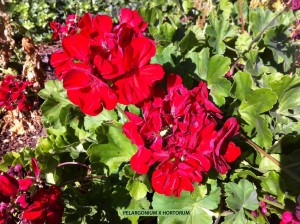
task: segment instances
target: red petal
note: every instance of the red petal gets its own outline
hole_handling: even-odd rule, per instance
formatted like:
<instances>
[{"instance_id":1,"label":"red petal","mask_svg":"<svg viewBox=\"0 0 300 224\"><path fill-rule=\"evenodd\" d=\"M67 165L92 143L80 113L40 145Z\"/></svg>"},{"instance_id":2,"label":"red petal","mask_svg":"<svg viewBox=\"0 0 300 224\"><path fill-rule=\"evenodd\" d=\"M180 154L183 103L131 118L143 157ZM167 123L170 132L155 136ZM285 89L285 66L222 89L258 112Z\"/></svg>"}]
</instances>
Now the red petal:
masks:
<instances>
[{"instance_id":1,"label":"red petal","mask_svg":"<svg viewBox=\"0 0 300 224\"><path fill-rule=\"evenodd\" d=\"M63 38L62 43L63 48L67 53L70 57L75 58L79 60L83 61L87 60L87 57L90 51L89 46L89 38L88 38L83 35L77 34L79 35L66 36L68 37Z\"/></svg>"},{"instance_id":2,"label":"red petal","mask_svg":"<svg viewBox=\"0 0 300 224\"><path fill-rule=\"evenodd\" d=\"M23 191L27 191L29 189L33 182L31 179L27 178L23 179L18 180L19 186L19 190Z\"/></svg>"},{"instance_id":3,"label":"red petal","mask_svg":"<svg viewBox=\"0 0 300 224\"><path fill-rule=\"evenodd\" d=\"M92 25L93 18L91 14L89 13L87 13L83 15L78 23L78 27L79 27L81 31L80 30L80 34L84 35L89 36L92 31L93 23Z\"/></svg>"},{"instance_id":4,"label":"red petal","mask_svg":"<svg viewBox=\"0 0 300 224\"><path fill-rule=\"evenodd\" d=\"M170 196L172 193L178 189L180 185L180 181L179 176L177 172L174 172L170 174L169 174L168 178L169 177L166 181L164 188L164 193L166 196Z\"/></svg>"},{"instance_id":5,"label":"red petal","mask_svg":"<svg viewBox=\"0 0 300 224\"><path fill-rule=\"evenodd\" d=\"M36 201L34 201L24 212L22 216L23 219L28 219L29 221L33 221L35 223L39 224L43 224L45 220L46 216L46 210L44 210L43 206L40 202Z\"/></svg>"},{"instance_id":6,"label":"red petal","mask_svg":"<svg viewBox=\"0 0 300 224\"><path fill-rule=\"evenodd\" d=\"M29 205L26 200L27 194L22 194L17 198L16 203L18 204L24 209Z\"/></svg>"},{"instance_id":7,"label":"red petal","mask_svg":"<svg viewBox=\"0 0 300 224\"><path fill-rule=\"evenodd\" d=\"M138 132L138 128L135 124L134 122L128 122L124 124L122 128L123 129L123 133L125 134L127 138L131 139L133 144L136 144L138 146L144 146L144 142L142 138Z\"/></svg>"},{"instance_id":8,"label":"red petal","mask_svg":"<svg viewBox=\"0 0 300 224\"><path fill-rule=\"evenodd\" d=\"M111 17L110 17L106 15L98 15L94 17L93 22L94 28L100 36L107 32L111 32L112 31L113 23Z\"/></svg>"},{"instance_id":9,"label":"red petal","mask_svg":"<svg viewBox=\"0 0 300 224\"><path fill-rule=\"evenodd\" d=\"M176 74L170 74L167 79L167 89L169 94L175 87L182 85L182 80L180 76Z\"/></svg>"},{"instance_id":10,"label":"red petal","mask_svg":"<svg viewBox=\"0 0 300 224\"><path fill-rule=\"evenodd\" d=\"M31 161L32 163L32 167L36 177L39 178L40 176L40 171L37 160L34 158L33 157Z\"/></svg>"},{"instance_id":11,"label":"red petal","mask_svg":"<svg viewBox=\"0 0 300 224\"><path fill-rule=\"evenodd\" d=\"M189 191L194 191L194 187L191 181L188 177L184 176L181 176L180 178L181 182L180 187L181 188L184 190Z\"/></svg>"},{"instance_id":12,"label":"red petal","mask_svg":"<svg viewBox=\"0 0 300 224\"><path fill-rule=\"evenodd\" d=\"M3 173L5 174L0 175L0 193L4 196L15 196L17 194L19 186L18 182L15 178L8 175L9 174Z\"/></svg>"},{"instance_id":13,"label":"red petal","mask_svg":"<svg viewBox=\"0 0 300 224\"><path fill-rule=\"evenodd\" d=\"M241 150L239 146L238 148L233 142L230 142L224 156L225 156L225 157L228 162L232 162L236 160L240 155L241 154Z\"/></svg>"},{"instance_id":14,"label":"red petal","mask_svg":"<svg viewBox=\"0 0 300 224\"><path fill-rule=\"evenodd\" d=\"M155 54L156 50L155 43L150 39L144 37L141 37L133 39L129 46L125 48L123 60L123 67L125 71L131 71L131 69L135 68L139 68L147 64L150 60Z\"/></svg>"},{"instance_id":15,"label":"red petal","mask_svg":"<svg viewBox=\"0 0 300 224\"><path fill-rule=\"evenodd\" d=\"M129 75L123 77L114 83L114 84L116 88L116 94L117 92L119 98L119 102L126 105L131 104L135 104L149 97L151 93L151 88L136 75Z\"/></svg>"},{"instance_id":16,"label":"red petal","mask_svg":"<svg viewBox=\"0 0 300 224\"><path fill-rule=\"evenodd\" d=\"M164 187L167 177L167 175L160 170L155 170L152 175L152 184L153 188L157 193L162 194L164 193Z\"/></svg>"},{"instance_id":17,"label":"red petal","mask_svg":"<svg viewBox=\"0 0 300 224\"><path fill-rule=\"evenodd\" d=\"M51 210L54 208L48 209L47 213L46 224L51 224L58 223L56 224L62 223L63 208L63 206L57 205L55 211Z\"/></svg>"},{"instance_id":18,"label":"red petal","mask_svg":"<svg viewBox=\"0 0 300 224\"><path fill-rule=\"evenodd\" d=\"M139 69L139 78L149 85L150 86L156 81L160 80L162 79L164 75L164 71L162 66L158 64L148 64L150 65L146 65Z\"/></svg>"},{"instance_id":19,"label":"red petal","mask_svg":"<svg viewBox=\"0 0 300 224\"><path fill-rule=\"evenodd\" d=\"M142 148L138 149L137 153L131 158L130 163L131 166L133 170L140 174L145 174L147 173L149 169L149 165L147 164L150 160L152 155L152 152L144 147L140 147Z\"/></svg>"},{"instance_id":20,"label":"red petal","mask_svg":"<svg viewBox=\"0 0 300 224\"><path fill-rule=\"evenodd\" d=\"M99 114L103 109L99 97L95 92L88 87L89 88L77 90L69 90L68 89L67 94L71 102L79 106L83 113L91 116L95 116Z\"/></svg>"},{"instance_id":21,"label":"red petal","mask_svg":"<svg viewBox=\"0 0 300 224\"><path fill-rule=\"evenodd\" d=\"M63 81L64 88L65 88L68 90L75 90L80 89L85 87L90 86L90 85L92 81L93 80L91 75L85 71L81 70L77 70L73 69L66 74Z\"/></svg>"}]
</instances>

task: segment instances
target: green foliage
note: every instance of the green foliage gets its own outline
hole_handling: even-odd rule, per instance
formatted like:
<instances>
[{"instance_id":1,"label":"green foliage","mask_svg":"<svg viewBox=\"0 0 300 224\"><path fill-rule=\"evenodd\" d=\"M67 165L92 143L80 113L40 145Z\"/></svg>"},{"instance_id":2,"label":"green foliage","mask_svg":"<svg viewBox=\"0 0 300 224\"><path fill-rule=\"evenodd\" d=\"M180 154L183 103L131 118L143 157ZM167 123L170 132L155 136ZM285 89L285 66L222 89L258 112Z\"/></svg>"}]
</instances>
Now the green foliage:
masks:
<instances>
[{"instance_id":1,"label":"green foliage","mask_svg":"<svg viewBox=\"0 0 300 224\"><path fill-rule=\"evenodd\" d=\"M203 194L203 187L205 191L206 186L196 186L196 190L191 194L187 192L182 192L180 198L172 197L174 196L169 197L155 193L153 199L152 205L154 209L158 210L175 209L189 210L191 215L187 216L160 216L158 219L159 223L163 224L172 223L188 223L190 224L195 223L199 223L208 224L213 223L213 215L214 213L210 211L217 209L220 201L220 196L221 192L220 188L216 186L216 183L212 183L214 184L208 185L211 190Z\"/></svg>"},{"instance_id":2,"label":"green foliage","mask_svg":"<svg viewBox=\"0 0 300 224\"><path fill-rule=\"evenodd\" d=\"M22 164L29 167L31 158L36 157L47 180L63 187L63 198L65 206L64 223L128 223L157 222L163 224L174 223L207 224L215 222L218 217L227 224L258 223L269 223L267 216L274 213L281 218L282 210L278 208L286 206L291 210L295 208L295 198L299 194L300 152L300 71L296 60L297 46L291 39L294 16L291 11L283 13L263 7L252 8L245 0L240 10L239 1L221 0L217 3L213 1L200 28L200 22L204 15L205 3L199 9L193 8L194 2L189 0L175 1L168 0L142 1L86 1L49 1L27 1L12 0L5 4L12 17L16 36L32 35L35 41L45 41L50 39L51 33L48 25L51 20L63 21L68 14L75 13L81 15L87 11L92 13L109 14L117 21L118 10L122 7L136 8L149 24L146 35L154 39L157 44L156 54L150 62L163 65L166 75L173 73L180 74L185 85L189 88L197 86L200 81L205 81L210 91L209 96L223 112L224 118L235 116L241 125L240 132L268 153L268 157L256 151L253 147L246 144L240 136L235 136L235 143L241 147L242 154L238 161L229 165L233 168L226 174L217 176L214 170L205 175L201 185L194 184L195 190L192 194L183 190L180 197L166 196L153 192L151 185L151 169L147 175L139 175L132 170L129 161L138 149L122 132L122 126L126 121L126 117L117 110L104 110L98 116L86 116L68 100L67 94L60 81L49 81L38 95L44 100L42 105L43 123L47 131L47 136L39 139L37 147L33 150L27 147L17 152L9 152L2 159L0 169L6 171L8 165ZM136 216L123 216L123 209L148 209L150 208L161 210L177 209L190 211L190 216L164 216L147 218ZM260 215L256 220L250 212L258 209L260 199L268 195L275 197L281 205L267 205L269 214L265 217ZM140 115L142 110L133 105L119 105L121 109ZM293 178L271 161L269 157L274 158L293 174ZM80 163L86 166L57 166L66 162ZM241 27L241 13L245 22L243 31ZM220 120L218 125L222 126L223 120ZM165 81L161 86L165 88Z\"/></svg>"},{"instance_id":3,"label":"green foliage","mask_svg":"<svg viewBox=\"0 0 300 224\"><path fill-rule=\"evenodd\" d=\"M245 179L241 179L238 184L232 182L228 183L225 184L225 191L226 197L227 195L226 201L228 208L229 208L234 211L234 214L232 214L228 216L226 216L224 224L225 223L246 223L245 211L243 209L247 209L251 211L258 209L259 203L257 199L257 194L256 190L253 185L247 180Z\"/></svg>"},{"instance_id":4,"label":"green foliage","mask_svg":"<svg viewBox=\"0 0 300 224\"><path fill-rule=\"evenodd\" d=\"M120 127L116 126L109 125L104 132L108 139L108 142L104 144L92 144L87 151L87 155L90 156L91 163L98 163L100 162L106 165L108 169L108 173L117 173L121 164L124 162L128 162L137 150L135 145L133 145L129 139L123 134Z\"/></svg>"}]
</instances>

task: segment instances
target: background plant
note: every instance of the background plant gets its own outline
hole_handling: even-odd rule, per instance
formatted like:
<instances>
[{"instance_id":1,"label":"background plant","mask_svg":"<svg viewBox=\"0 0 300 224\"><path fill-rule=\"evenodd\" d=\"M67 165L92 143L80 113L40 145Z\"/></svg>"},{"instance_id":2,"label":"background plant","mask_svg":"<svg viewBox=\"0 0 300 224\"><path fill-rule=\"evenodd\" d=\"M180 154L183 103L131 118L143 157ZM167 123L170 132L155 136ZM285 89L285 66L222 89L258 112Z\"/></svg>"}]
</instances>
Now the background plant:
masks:
<instances>
[{"instance_id":1,"label":"background plant","mask_svg":"<svg viewBox=\"0 0 300 224\"><path fill-rule=\"evenodd\" d=\"M123 217L121 211L126 208L135 209L191 209L191 215L187 217L157 217L158 223L258 223L278 223L285 210L295 212L296 198L299 193L299 114L300 98L299 91L298 44L291 37L295 29L295 19L292 11L285 4L258 6L254 2L222 0L218 3L211 1L179 1L152 1L139 8L139 12L149 24L147 35L157 42L157 52L151 62L162 64L167 74L176 73L181 75L184 85L191 90L201 80L206 81L212 101L223 110L225 118L236 117L241 125L241 134L237 142L243 153L238 161L234 163L232 170L225 175L220 175L212 171L201 185L194 184L194 193L182 192L180 198L153 193L148 175L141 175L134 172L128 163L137 149L123 133L121 127L126 121L125 111L140 115L140 109L132 105L119 105L118 109L108 111L104 110L98 116L86 116L68 100L65 90L59 81L49 81L39 95L45 100L42 106L44 124L47 129L48 136L40 139L39 145L33 150L26 148L19 153L9 153L4 156L1 169L5 170L6 164L28 164L31 157L36 157L48 181L64 187L63 198L65 204L64 223L95 223L104 222L125 223L129 220L134 223L145 221L146 217ZM74 165L57 167L59 163L74 162L91 166L91 172L87 172L86 167L78 165L74 173ZM266 207L267 212L261 212L262 206ZM250 213L256 210L258 217Z\"/></svg>"}]
</instances>

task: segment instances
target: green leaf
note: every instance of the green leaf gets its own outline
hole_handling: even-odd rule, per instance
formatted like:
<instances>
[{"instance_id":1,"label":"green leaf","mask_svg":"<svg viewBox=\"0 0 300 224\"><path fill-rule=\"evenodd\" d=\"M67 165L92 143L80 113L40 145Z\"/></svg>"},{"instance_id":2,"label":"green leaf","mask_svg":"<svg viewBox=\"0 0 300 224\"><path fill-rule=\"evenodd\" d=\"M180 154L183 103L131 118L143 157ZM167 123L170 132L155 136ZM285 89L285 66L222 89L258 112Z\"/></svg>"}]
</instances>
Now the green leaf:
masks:
<instances>
[{"instance_id":1,"label":"green leaf","mask_svg":"<svg viewBox=\"0 0 300 224\"><path fill-rule=\"evenodd\" d=\"M164 210L168 204L168 209L175 209L190 210L190 215L181 217L177 216L173 216L159 217L159 224L174 223L186 223L193 224L191 223L211 224L213 220L211 214L208 210L213 210L217 208L219 204L221 191L220 188L213 184L209 193L203 196L202 193L197 195L198 194L194 192L203 192L201 190L197 191L197 188L193 193L193 198L190 193L184 191L179 198L173 196L167 197L167 196L155 193L153 199L152 205L154 209L160 210Z\"/></svg>"},{"instance_id":2,"label":"green leaf","mask_svg":"<svg viewBox=\"0 0 300 224\"><path fill-rule=\"evenodd\" d=\"M276 73L269 74L265 74L262 76L263 82L263 84L267 87L271 88L274 93L276 93L280 103L283 94L291 88L299 84L300 84L300 77L297 75L292 76L292 77L289 75L284 75L280 73L276 72Z\"/></svg>"},{"instance_id":3,"label":"green leaf","mask_svg":"<svg viewBox=\"0 0 300 224\"><path fill-rule=\"evenodd\" d=\"M271 172L266 173L261 183L261 186L263 190L275 196L280 203L282 203L284 202L285 194L282 180L280 179L282 178L278 173L274 171L269 171Z\"/></svg>"},{"instance_id":4,"label":"green leaf","mask_svg":"<svg viewBox=\"0 0 300 224\"><path fill-rule=\"evenodd\" d=\"M252 78L250 74L251 73L238 71L234 76L235 88L234 95L235 95L237 99L241 100L241 101L245 99L250 95L252 94L253 90L252 91L253 83Z\"/></svg>"},{"instance_id":5,"label":"green leaf","mask_svg":"<svg viewBox=\"0 0 300 224\"><path fill-rule=\"evenodd\" d=\"M130 202L130 203L126 209L138 210L139 210L143 209L148 210L150 206L150 202L145 198L144 198L140 200L135 200L133 197ZM125 209L126 208L117 208L118 214L121 218L122 219L126 218L130 220L132 224L138 224L138 222L139 216L124 216L123 213L123 209Z\"/></svg>"},{"instance_id":6,"label":"green leaf","mask_svg":"<svg viewBox=\"0 0 300 224\"><path fill-rule=\"evenodd\" d=\"M246 224L247 221L245 217L244 210L241 210L236 213L226 216L225 219L224 224Z\"/></svg>"},{"instance_id":7,"label":"green leaf","mask_svg":"<svg viewBox=\"0 0 300 224\"><path fill-rule=\"evenodd\" d=\"M279 64L283 63L284 70L285 72L289 70L291 66L291 65L294 61L295 47L291 44L290 37L290 32L288 31L289 27L281 26L276 29L274 29L268 30L265 34L265 35L263 39L266 47L272 50L275 62Z\"/></svg>"},{"instance_id":8,"label":"green leaf","mask_svg":"<svg viewBox=\"0 0 300 224\"><path fill-rule=\"evenodd\" d=\"M210 90L210 94L213 98L213 101L219 106L225 104L225 97L230 96L231 83L224 77L227 72L230 68L230 64L231 62L229 58L220 55L216 55L209 59L209 52L208 48L204 48L200 53L190 52L187 54L187 58L191 59L196 66L194 71L197 76L203 80L207 81L207 85Z\"/></svg>"},{"instance_id":9,"label":"green leaf","mask_svg":"<svg viewBox=\"0 0 300 224\"><path fill-rule=\"evenodd\" d=\"M251 21L250 24L250 28L254 35L255 36L256 36L261 32L274 17L275 16L273 12L267 9L265 9L262 7L258 7L250 11L250 17L249 21ZM267 28L271 29L270 28L275 26L277 25L277 21L276 20Z\"/></svg>"},{"instance_id":10,"label":"green leaf","mask_svg":"<svg viewBox=\"0 0 300 224\"><path fill-rule=\"evenodd\" d=\"M276 94L269 89L263 88L259 88L261 89L255 89L252 93L252 94L247 97L242 103L239 109L240 113L247 113L260 114L269 110L272 109L273 105L277 102L277 98Z\"/></svg>"},{"instance_id":11,"label":"green leaf","mask_svg":"<svg viewBox=\"0 0 300 224\"><path fill-rule=\"evenodd\" d=\"M112 121L112 120L116 121L118 117L115 111L113 110L109 110L103 109L103 110L99 115L95 116L90 116L86 115L84 119L84 126L86 130L94 130L98 127L105 121Z\"/></svg>"},{"instance_id":12,"label":"green leaf","mask_svg":"<svg viewBox=\"0 0 300 224\"><path fill-rule=\"evenodd\" d=\"M289 116L295 116L299 121L300 119L300 117L298 113L293 114L289 111L291 110L295 111L296 110L299 108L300 108L300 93L299 88L292 88L283 94L282 97L279 102L279 107L277 111L277 113Z\"/></svg>"},{"instance_id":13,"label":"green leaf","mask_svg":"<svg viewBox=\"0 0 300 224\"><path fill-rule=\"evenodd\" d=\"M198 45L198 41L195 34L190 30L188 31L187 32L187 33L182 39L179 43L178 46L180 47L180 51L183 52L184 52Z\"/></svg>"},{"instance_id":14,"label":"green leaf","mask_svg":"<svg viewBox=\"0 0 300 224\"><path fill-rule=\"evenodd\" d=\"M224 54L226 46L224 42L227 38L233 37L237 35L238 31L236 26L229 23L229 21L223 18L222 17L219 21L217 18L211 18L210 23L212 24L207 26L207 28L206 32L210 37L208 42L211 47L215 50L214 53L217 54Z\"/></svg>"},{"instance_id":15,"label":"green leaf","mask_svg":"<svg viewBox=\"0 0 300 224\"><path fill-rule=\"evenodd\" d=\"M207 79L208 88L210 89L210 93L212 96L215 103L220 106L224 104L225 102L225 97L229 96L230 94L231 84L224 76L226 73L230 68L230 66L229 66L231 62L229 58L218 55L215 55L210 59L208 64Z\"/></svg>"},{"instance_id":16,"label":"green leaf","mask_svg":"<svg viewBox=\"0 0 300 224\"><path fill-rule=\"evenodd\" d=\"M264 173L265 173L272 170L276 171L280 171L281 169L271 161L270 160L269 158L265 157L264 156L261 160L260 164L259 165L259 170ZM278 154L268 154L277 160L280 161L280 155Z\"/></svg>"},{"instance_id":17,"label":"green leaf","mask_svg":"<svg viewBox=\"0 0 300 224\"><path fill-rule=\"evenodd\" d=\"M123 134L121 128L113 126L108 126L106 134L108 137L108 144L95 144L91 145L87 151L87 153L90 157L91 162L98 163L96 162L101 162L107 165L110 173L117 173L121 164L124 162L128 162L137 150L136 145L133 145L129 139Z\"/></svg>"},{"instance_id":18,"label":"green leaf","mask_svg":"<svg viewBox=\"0 0 300 224\"><path fill-rule=\"evenodd\" d=\"M265 88L253 89L253 83L252 78L250 74L246 72L238 72L236 77L234 77L235 85L233 90L236 97L241 100L241 104L238 109L239 112L242 118L247 122L249 126L256 130L256 136L252 140L262 147L266 148L271 146L272 142L273 136L269 128L267 120L263 118L260 114L261 114L273 108L274 105L277 101L277 97L275 93L271 89Z\"/></svg>"},{"instance_id":19,"label":"green leaf","mask_svg":"<svg viewBox=\"0 0 300 224\"><path fill-rule=\"evenodd\" d=\"M232 12L233 6L233 4L228 0L220 0L219 7L219 9L223 11L223 14L222 12L224 19L228 19L230 16Z\"/></svg>"},{"instance_id":20,"label":"green leaf","mask_svg":"<svg viewBox=\"0 0 300 224\"><path fill-rule=\"evenodd\" d=\"M147 186L143 183L137 180L133 180L131 177L128 182L126 186L126 188L129 192L131 196L132 197L136 200L139 200L145 197L148 191Z\"/></svg>"},{"instance_id":21,"label":"green leaf","mask_svg":"<svg viewBox=\"0 0 300 224\"><path fill-rule=\"evenodd\" d=\"M72 103L69 101L65 90L63 87L62 83L60 81L56 81L50 80L45 85L45 89L44 89L39 92L39 96L45 100L41 107L42 112L43 116L42 118L45 126L47 127L52 126L56 127L65 126L67 122L68 118L68 114L71 107L72 107Z\"/></svg>"},{"instance_id":22,"label":"green leaf","mask_svg":"<svg viewBox=\"0 0 300 224\"><path fill-rule=\"evenodd\" d=\"M167 45L169 46L164 47L160 45L157 46L157 51L155 56L151 59L151 63L155 63L163 65L165 68L165 65L170 65L173 67L177 66L176 65L173 60L172 56L174 55L178 55L178 52L176 52L176 47L172 44Z\"/></svg>"},{"instance_id":23,"label":"green leaf","mask_svg":"<svg viewBox=\"0 0 300 224\"><path fill-rule=\"evenodd\" d=\"M169 23L166 22L162 24L157 26L150 27L149 30L155 41L161 43L166 44L171 43L174 35L176 31L176 28Z\"/></svg>"},{"instance_id":24,"label":"green leaf","mask_svg":"<svg viewBox=\"0 0 300 224\"><path fill-rule=\"evenodd\" d=\"M257 199L257 193L253 185L248 180L244 179L241 179L238 184L234 183L235 182L226 183L225 186L225 193L227 197L226 200L227 206L234 211L238 212L243 209L255 210L259 207L259 203Z\"/></svg>"}]
</instances>

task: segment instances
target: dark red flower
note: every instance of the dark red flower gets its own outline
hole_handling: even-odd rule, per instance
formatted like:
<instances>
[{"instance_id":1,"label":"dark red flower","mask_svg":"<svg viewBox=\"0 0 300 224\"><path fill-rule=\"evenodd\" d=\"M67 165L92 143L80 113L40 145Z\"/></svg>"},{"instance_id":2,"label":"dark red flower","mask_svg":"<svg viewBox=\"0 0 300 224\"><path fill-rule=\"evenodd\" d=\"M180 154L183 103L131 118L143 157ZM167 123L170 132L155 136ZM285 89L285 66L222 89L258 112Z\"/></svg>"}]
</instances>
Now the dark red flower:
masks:
<instances>
[{"instance_id":1,"label":"dark red flower","mask_svg":"<svg viewBox=\"0 0 300 224\"><path fill-rule=\"evenodd\" d=\"M11 76L13 75L8 75L3 78L3 79L1 83L0 90L0 107L4 107L7 110L12 110L18 107L19 110L28 110L31 108L32 104L28 99L26 93L26 91L31 84L31 82L21 80L21 77Z\"/></svg>"},{"instance_id":2,"label":"dark red flower","mask_svg":"<svg viewBox=\"0 0 300 224\"><path fill-rule=\"evenodd\" d=\"M60 23L55 21L51 21L50 23L50 27L53 31L52 39L56 41L57 41L66 36L70 34L74 34L78 31L77 22L81 18L74 14L71 14L66 18L65 25L63 25Z\"/></svg>"},{"instance_id":3,"label":"dark red flower","mask_svg":"<svg viewBox=\"0 0 300 224\"><path fill-rule=\"evenodd\" d=\"M40 224L47 223L45 224L61 223L62 221L62 216L64 208L63 207L60 203L60 199L61 191L59 187L55 186L51 186L48 190L43 189L38 189L36 193L33 195L32 200L32 204L27 207L22 216L23 220L28 220L36 224Z\"/></svg>"},{"instance_id":4,"label":"dark red flower","mask_svg":"<svg viewBox=\"0 0 300 224\"><path fill-rule=\"evenodd\" d=\"M235 145L231 140L238 132L239 126L235 118L231 118L226 121L222 128L218 129L218 123L216 119L222 119L221 111L209 100L207 87L204 82L200 82L198 87L191 90L186 89L182 84L181 78L177 75L169 75L167 82L168 95L161 94L152 100L143 104L143 119L137 116L128 112L127 115L130 121L123 125L123 131L127 137L131 139L133 143L138 146L138 151L131 159L130 163L133 169L138 173L145 174L154 163L158 164L152 176L152 185L155 191L168 196L172 194L179 197L182 190L193 191L193 183L202 181L202 176L206 173L213 167L221 173L226 173L230 167L228 163L235 161L241 153L240 148Z\"/></svg>"},{"instance_id":5,"label":"dark red flower","mask_svg":"<svg viewBox=\"0 0 300 224\"><path fill-rule=\"evenodd\" d=\"M5 202L9 201L10 196L11 197L15 197L18 191L19 187L18 181L13 177L5 173L4 173L0 175L0 202Z\"/></svg>"}]
</instances>

